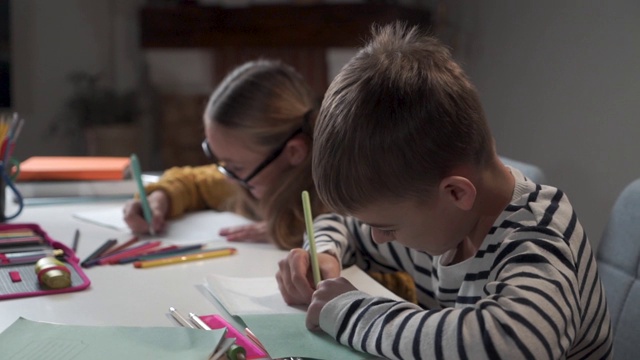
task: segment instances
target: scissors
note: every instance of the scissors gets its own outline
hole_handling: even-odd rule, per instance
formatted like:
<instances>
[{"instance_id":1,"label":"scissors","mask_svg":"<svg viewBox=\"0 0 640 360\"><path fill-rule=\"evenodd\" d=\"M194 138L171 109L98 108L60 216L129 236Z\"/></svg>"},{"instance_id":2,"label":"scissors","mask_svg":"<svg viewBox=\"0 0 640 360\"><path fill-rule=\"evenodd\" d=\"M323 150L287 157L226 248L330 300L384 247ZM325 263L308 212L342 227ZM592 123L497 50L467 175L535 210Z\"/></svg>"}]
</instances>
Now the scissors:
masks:
<instances>
[{"instance_id":1,"label":"scissors","mask_svg":"<svg viewBox=\"0 0 640 360\"><path fill-rule=\"evenodd\" d=\"M22 212L24 205L23 197L15 185L15 181L20 173L20 162L14 158L9 158L8 161L9 168L7 169L4 164L0 165L0 191L5 191L5 193L0 195L2 207L0 209L0 220L4 221L14 219ZM18 207L15 213L10 215L5 215L4 213L6 201L6 187L8 187L14 195Z\"/></svg>"}]
</instances>

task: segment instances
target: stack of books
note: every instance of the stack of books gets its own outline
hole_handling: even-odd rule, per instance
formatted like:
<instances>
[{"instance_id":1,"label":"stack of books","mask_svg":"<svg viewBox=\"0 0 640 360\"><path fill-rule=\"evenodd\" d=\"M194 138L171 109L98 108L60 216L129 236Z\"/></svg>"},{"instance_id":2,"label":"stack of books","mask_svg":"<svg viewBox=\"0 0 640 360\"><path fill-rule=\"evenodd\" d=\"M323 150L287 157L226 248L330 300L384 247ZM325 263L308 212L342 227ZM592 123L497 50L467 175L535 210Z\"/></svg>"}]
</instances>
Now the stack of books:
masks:
<instances>
[{"instance_id":1,"label":"stack of books","mask_svg":"<svg viewBox=\"0 0 640 360\"><path fill-rule=\"evenodd\" d=\"M136 182L131 178L129 157L98 157L76 156L34 156L21 163L16 185L21 195L26 202L48 202L65 198L93 200L100 199L119 199L132 197L137 191Z\"/></svg>"}]
</instances>

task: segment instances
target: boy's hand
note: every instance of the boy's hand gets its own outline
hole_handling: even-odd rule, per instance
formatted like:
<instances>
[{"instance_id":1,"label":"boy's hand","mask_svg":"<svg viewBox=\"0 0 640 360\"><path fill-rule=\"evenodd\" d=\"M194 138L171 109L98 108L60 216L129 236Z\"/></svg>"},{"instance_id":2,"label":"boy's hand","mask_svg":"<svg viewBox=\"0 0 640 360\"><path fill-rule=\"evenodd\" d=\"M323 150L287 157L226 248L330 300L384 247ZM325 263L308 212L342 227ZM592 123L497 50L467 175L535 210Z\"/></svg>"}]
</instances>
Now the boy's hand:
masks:
<instances>
[{"instance_id":1,"label":"boy's hand","mask_svg":"<svg viewBox=\"0 0 640 360\"><path fill-rule=\"evenodd\" d=\"M319 318L321 310L329 301L342 294L350 291L357 290L349 281L342 277L331 279L321 281L312 296L312 300L307 310L306 325L309 330L316 331L320 330L319 323Z\"/></svg>"},{"instance_id":2,"label":"boy's hand","mask_svg":"<svg viewBox=\"0 0 640 360\"><path fill-rule=\"evenodd\" d=\"M315 288L311 269L309 253L303 249L299 248L290 251L286 258L279 262L279 269L276 275L277 282L283 298L288 305L306 305L310 303ZM318 259L322 279L330 279L339 276L340 272L340 265L337 259L333 255L326 253L318 253Z\"/></svg>"},{"instance_id":3,"label":"boy's hand","mask_svg":"<svg viewBox=\"0 0 640 360\"><path fill-rule=\"evenodd\" d=\"M165 192L160 190L150 193L147 197L152 213L152 225L156 234L164 231L166 226L166 218L169 208L169 199ZM138 198L127 202L123 210L124 220L133 233L140 234L149 233L149 225L144 218L141 202Z\"/></svg>"},{"instance_id":4,"label":"boy's hand","mask_svg":"<svg viewBox=\"0 0 640 360\"><path fill-rule=\"evenodd\" d=\"M250 242L268 242L267 229L267 224L263 221L264 222L253 223L255 224L244 225L224 228L220 230L219 235L225 237L227 241Z\"/></svg>"}]
</instances>

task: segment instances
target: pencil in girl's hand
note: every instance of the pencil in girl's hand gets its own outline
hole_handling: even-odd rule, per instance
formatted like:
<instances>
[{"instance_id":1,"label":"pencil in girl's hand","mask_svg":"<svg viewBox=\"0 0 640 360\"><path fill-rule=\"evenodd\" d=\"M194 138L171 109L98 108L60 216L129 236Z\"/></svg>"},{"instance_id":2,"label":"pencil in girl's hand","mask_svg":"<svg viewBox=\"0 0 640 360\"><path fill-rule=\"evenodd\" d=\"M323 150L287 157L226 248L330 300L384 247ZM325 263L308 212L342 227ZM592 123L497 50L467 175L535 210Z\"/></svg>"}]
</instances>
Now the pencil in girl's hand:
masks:
<instances>
[{"instance_id":1,"label":"pencil in girl's hand","mask_svg":"<svg viewBox=\"0 0 640 360\"><path fill-rule=\"evenodd\" d=\"M142 179L142 175L139 161L136 154L132 154L130 157L131 164L130 165L133 177L136 182L138 189L138 193L142 208L144 217L149 227L149 231L151 235L156 235L153 226L153 217L150 205L148 201L146 193Z\"/></svg>"},{"instance_id":2,"label":"pencil in girl's hand","mask_svg":"<svg viewBox=\"0 0 640 360\"><path fill-rule=\"evenodd\" d=\"M319 265L317 254L315 241L313 227L313 219L311 211L310 199L308 191L302 191L302 198L304 214L305 221L310 250L310 254L312 270L315 285L317 285L321 280Z\"/></svg>"}]
</instances>

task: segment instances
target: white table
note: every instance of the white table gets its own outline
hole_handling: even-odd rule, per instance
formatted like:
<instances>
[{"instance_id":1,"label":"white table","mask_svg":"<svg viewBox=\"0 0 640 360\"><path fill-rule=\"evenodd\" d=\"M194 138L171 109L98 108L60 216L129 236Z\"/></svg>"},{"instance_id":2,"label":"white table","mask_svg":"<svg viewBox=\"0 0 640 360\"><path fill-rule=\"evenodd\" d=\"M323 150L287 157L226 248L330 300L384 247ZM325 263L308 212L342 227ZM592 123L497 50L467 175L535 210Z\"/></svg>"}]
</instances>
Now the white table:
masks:
<instances>
[{"instance_id":1,"label":"white table","mask_svg":"<svg viewBox=\"0 0 640 360\"><path fill-rule=\"evenodd\" d=\"M91 281L91 286L85 290L63 294L23 298L0 301L0 332L7 328L20 316L31 320L80 325L147 326L175 326L168 314L169 307L173 306L184 314L191 312L201 315L221 312L219 306L207 292L202 290L206 275L213 273L231 276L262 277L276 274L278 261L288 253L268 244L232 243L239 250L236 255L226 257L138 270L131 265L97 266L84 270ZM120 243L130 238L129 234L81 221L71 216L75 212L99 209L108 206L122 206L123 202L98 202L51 205L27 206L19 217L10 223L36 223L54 239L70 246L75 230L79 229L81 234L77 254L83 260L108 238L117 237ZM358 276L357 280L351 279L359 289L373 293L393 295L368 276Z\"/></svg>"}]
</instances>

